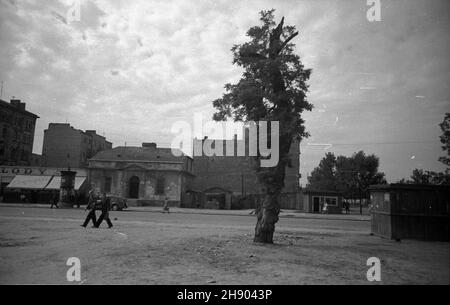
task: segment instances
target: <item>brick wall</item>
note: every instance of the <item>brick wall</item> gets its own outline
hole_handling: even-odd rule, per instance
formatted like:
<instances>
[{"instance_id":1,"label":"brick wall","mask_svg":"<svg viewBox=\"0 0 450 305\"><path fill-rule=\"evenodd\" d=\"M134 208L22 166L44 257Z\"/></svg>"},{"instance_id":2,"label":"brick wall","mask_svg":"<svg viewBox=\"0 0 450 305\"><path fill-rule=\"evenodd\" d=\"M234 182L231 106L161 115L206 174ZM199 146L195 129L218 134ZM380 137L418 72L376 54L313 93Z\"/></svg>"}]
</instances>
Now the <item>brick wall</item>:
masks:
<instances>
[{"instance_id":1,"label":"brick wall","mask_svg":"<svg viewBox=\"0 0 450 305\"><path fill-rule=\"evenodd\" d=\"M234 194L258 194L262 192L261 186L258 182L255 172L255 161L253 157L241 156L214 156L210 157L204 156L194 156L194 173L196 177L193 182L193 190L202 191L214 187L220 187L230 191ZM297 192L299 183L298 181L299 175L299 144L297 141L292 144L290 152L292 167L286 167L286 173L284 192ZM199 144L202 140L194 140L194 146Z\"/></svg>"},{"instance_id":2,"label":"brick wall","mask_svg":"<svg viewBox=\"0 0 450 305\"><path fill-rule=\"evenodd\" d=\"M81 147L83 140L83 135L82 131L75 129L68 124L62 124L50 123L49 128L44 131L44 137L42 157L45 166L56 167L67 167L68 163L67 156L70 155L70 167L78 167L82 166L81 161Z\"/></svg>"},{"instance_id":3,"label":"brick wall","mask_svg":"<svg viewBox=\"0 0 450 305\"><path fill-rule=\"evenodd\" d=\"M43 154L42 156L43 162L46 166L63 167L67 167L67 155L70 154L70 167L88 167L88 159L92 157L100 151L110 149L112 148L112 143L108 142L103 136L96 134L95 130L89 130L85 132L74 128L68 124L50 123L48 128L44 132Z\"/></svg>"}]
</instances>

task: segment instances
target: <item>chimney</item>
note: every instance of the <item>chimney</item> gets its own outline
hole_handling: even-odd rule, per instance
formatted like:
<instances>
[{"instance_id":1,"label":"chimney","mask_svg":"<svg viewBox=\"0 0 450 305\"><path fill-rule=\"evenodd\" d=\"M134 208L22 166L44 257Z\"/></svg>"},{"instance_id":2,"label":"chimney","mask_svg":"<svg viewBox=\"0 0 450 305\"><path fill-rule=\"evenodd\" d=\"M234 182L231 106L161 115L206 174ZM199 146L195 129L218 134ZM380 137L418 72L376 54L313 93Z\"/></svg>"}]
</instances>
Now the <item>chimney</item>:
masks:
<instances>
[{"instance_id":1,"label":"chimney","mask_svg":"<svg viewBox=\"0 0 450 305\"><path fill-rule=\"evenodd\" d=\"M11 105L15 107L20 110L25 111L25 105L26 105L25 103L21 103L21 100L19 99L11 99L10 101Z\"/></svg>"},{"instance_id":2,"label":"chimney","mask_svg":"<svg viewBox=\"0 0 450 305\"><path fill-rule=\"evenodd\" d=\"M11 99L10 103L15 107L16 107L18 108L21 102L21 100L17 99Z\"/></svg>"},{"instance_id":3,"label":"chimney","mask_svg":"<svg viewBox=\"0 0 450 305\"><path fill-rule=\"evenodd\" d=\"M142 143L142 147L145 148L151 148L155 149L157 148L157 144L153 142L149 143Z\"/></svg>"}]
</instances>

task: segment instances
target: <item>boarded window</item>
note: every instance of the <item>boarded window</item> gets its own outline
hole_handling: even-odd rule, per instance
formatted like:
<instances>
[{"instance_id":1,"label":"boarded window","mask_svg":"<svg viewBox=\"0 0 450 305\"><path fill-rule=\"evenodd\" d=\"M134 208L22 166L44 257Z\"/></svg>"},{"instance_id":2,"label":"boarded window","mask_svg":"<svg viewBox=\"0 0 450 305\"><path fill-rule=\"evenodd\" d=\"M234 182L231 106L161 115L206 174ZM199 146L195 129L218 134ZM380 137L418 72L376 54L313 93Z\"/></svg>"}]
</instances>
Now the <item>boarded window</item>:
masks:
<instances>
[{"instance_id":1,"label":"boarded window","mask_svg":"<svg viewBox=\"0 0 450 305\"><path fill-rule=\"evenodd\" d=\"M161 176L157 178L156 189L156 194L159 195L163 195L165 192L165 178L162 176Z\"/></svg>"}]
</instances>

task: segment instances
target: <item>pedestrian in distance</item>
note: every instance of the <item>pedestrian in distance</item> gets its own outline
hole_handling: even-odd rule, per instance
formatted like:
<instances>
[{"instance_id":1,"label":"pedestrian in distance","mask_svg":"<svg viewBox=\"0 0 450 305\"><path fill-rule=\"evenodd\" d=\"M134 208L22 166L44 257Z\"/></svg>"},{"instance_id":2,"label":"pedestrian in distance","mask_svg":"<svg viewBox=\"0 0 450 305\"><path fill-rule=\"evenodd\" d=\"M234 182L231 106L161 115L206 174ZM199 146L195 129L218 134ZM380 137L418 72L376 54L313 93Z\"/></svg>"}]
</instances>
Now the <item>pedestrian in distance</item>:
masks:
<instances>
[{"instance_id":1,"label":"pedestrian in distance","mask_svg":"<svg viewBox=\"0 0 450 305\"><path fill-rule=\"evenodd\" d=\"M96 206L96 198L95 194L92 189L89 193L88 203L86 207L85 211L89 210L89 212L84 222L81 226L86 228L86 227L91 219L94 227L96 226L96 216L95 212Z\"/></svg>"},{"instance_id":2,"label":"pedestrian in distance","mask_svg":"<svg viewBox=\"0 0 450 305\"><path fill-rule=\"evenodd\" d=\"M163 213L166 213L164 212L170 213L169 209L168 198L169 197L165 197L163 205Z\"/></svg>"},{"instance_id":3,"label":"pedestrian in distance","mask_svg":"<svg viewBox=\"0 0 450 305\"><path fill-rule=\"evenodd\" d=\"M345 201L345 208L346 214L349 214L350 212L350 206L349 202Z\"/></svg>"},{"instance_id":4,"label":"pedestrian in distance","mask_svg":"<svg viewBox=\"0 0 450 305\"><path fill-rule=\"evenodd\" d=\"M27 203L27 198L25 194L21 193L20 195L20 199L22 203Z\"/></svg>"},{"instance_id":5,"label":"pedestrian in distance","mask_svg":"<svg viewBox=\"0 0 450 305\"><path fill-rule=\"evenodd\" d=\"M103 220L107 220L106 221L108 225L108 228L112 228L113 226L109 216L109 212L111 208L111 201L109 197L108 199L105 192L104 194L103 192L101 201L102 207L102 213L99 218L96 225L94 226L97 228L99 228Z\"/></svg>"},{"instance_id":6,"label":"pedestrian in distance","mask_svg":"<svg viewBox=\"0 0 450 305\"><path fill-rule=\"evenodd\" d=\"M51 205L50 208L52 209L54 205L57 209L58 207L59 198L59 194L58 192L54 192L50 200Z\"/></svg>"}]
</instances>

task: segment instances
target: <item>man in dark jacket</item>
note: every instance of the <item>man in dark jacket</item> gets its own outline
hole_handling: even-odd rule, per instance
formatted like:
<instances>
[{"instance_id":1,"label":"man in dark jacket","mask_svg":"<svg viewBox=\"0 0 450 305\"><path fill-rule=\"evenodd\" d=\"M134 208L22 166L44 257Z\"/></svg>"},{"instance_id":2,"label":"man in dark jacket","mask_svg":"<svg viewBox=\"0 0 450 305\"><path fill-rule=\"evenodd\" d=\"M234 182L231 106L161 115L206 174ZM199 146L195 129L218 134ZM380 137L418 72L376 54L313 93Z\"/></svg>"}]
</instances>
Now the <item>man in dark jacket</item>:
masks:
<instances>
[{"instance_id":1,"label":"man in dark jacket","mask_svg":"<svg viewBox=\"0 0 450 305\"><path fill-rule=\"evenodd\" d=\"M84 222L81 226L84 227L86 227L90 220L92 220L94 228L96 225L96 218L95 209L96 201L96 197L92 189L89 193L89 197L87 206L85 210L90 210Z\"/></svg>"},{"instance_id":2,"label":"man in dark jacket","mask_svg":"<svg viewBox=\"0 0 450 305\"><path fill-rule=\"evenodd\" d=\"M50 209L51 207L52 209L54 205L57 209L58 208L59 194L59 192L54 192L50 201L51 203Z\"/></svg>"},{"instance_id":3,"label":"man in dark jacket","mask_svg":"<svg viewBox=\"0 0 450 305\"><path fill-rule=\"evenodd\" d=\"M110 198L107 198L106 193L103 193L101 203L102 201L102 213L99 218L96 225L95 226L97 229L101 224L104 219L105 219L108 225L108 228L112 228L114 226L113 225L109 217L109 212L111 208L111 203Z\"/></svg>"}]
</instances>

